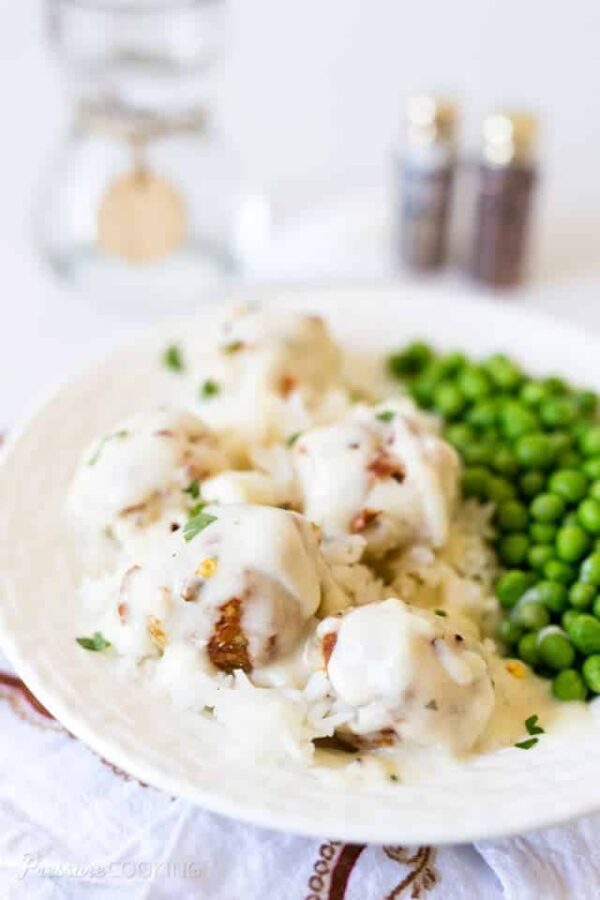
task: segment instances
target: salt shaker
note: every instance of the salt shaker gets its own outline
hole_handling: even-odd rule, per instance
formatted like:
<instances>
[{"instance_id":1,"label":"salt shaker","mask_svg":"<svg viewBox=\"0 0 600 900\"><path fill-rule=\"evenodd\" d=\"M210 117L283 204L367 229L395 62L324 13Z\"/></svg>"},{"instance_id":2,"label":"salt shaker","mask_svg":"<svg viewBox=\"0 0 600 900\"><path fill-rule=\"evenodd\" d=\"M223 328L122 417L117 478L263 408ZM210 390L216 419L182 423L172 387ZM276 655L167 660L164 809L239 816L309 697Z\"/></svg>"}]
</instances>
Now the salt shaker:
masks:
<instances>
[{"instance_id":1,"label":"salt shaker","mask_svg":"<svg viewBox=\"0 0 600 900\"><path fill-rule=\"evenodd\" d=\"M483 124L482 157L478 169L478 180L471 265L472 274L481 282L494 287L513 287L522 280L527 249L531 207L537 176L533 153L538 124L533 117L521 113L497 112L486 117Z\"/></svg>"},{"instance_id":2,"label":"salt shaker","mask_svg":"<svg viewBox=\"0 0 600 900\"><path fill-rule=\"evenodd\" d=\"M397 245L401 262L410 270L423 273L436 271L446 262L448 225L455 166L455 139L457 112L455 103L429 94L410 96L406 105L406 131L404 148L398 162L400 195L397 224Z\"/></svg>"}]
</instances>

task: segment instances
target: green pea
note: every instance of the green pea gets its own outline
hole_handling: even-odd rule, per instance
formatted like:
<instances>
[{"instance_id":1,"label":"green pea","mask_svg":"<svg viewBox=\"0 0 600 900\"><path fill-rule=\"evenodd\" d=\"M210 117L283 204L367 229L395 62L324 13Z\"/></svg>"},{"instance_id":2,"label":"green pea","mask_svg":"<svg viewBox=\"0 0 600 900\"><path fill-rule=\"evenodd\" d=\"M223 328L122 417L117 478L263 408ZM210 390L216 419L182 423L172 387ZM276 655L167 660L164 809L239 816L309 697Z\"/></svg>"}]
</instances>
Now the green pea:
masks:
<instances>
[{"instance_id":1,"label":"green pea","mask_svg":"<svg viewBox=\"0 0 600 900\"><path fill-rule=\"evenodd\" d=\"M413 376L420 373L433 358L433 352L427 344L419 341L415 341L407 346L404 350L393 354L388 357L387 364L388 372L395 378L401 379L407 376Z\"/></svg>"},{"instance_id":2,"label":"green pea","mask_svg":"<svg viewBox=\"0 0 600 900\"><path fill-rule=\"evenodd\" d=\"M575 525L567 525L559 529L556 540L556 549L558 557L566 562L578 562L589 551L591 542L589 536L585 530L579 526Z\"/></svg>"},{"instance_id":3,"label":"green pea","mask_svg":"<svg viewBox=\"0 0 600 900\"><path fill-rule=\"evenodd\" d=\"M492 466L494 470L504 475L515 475L519 468L519 464L514 453L509 447L504 446L500 446L494 453L492 461Z\"/></svg>"},{"instance_id":4,"label":"green pea","mask_svg":"<svg viewBox=\"0 0 600 900\"><path fill-rule=\"evenodd\" d=\"M582 433L579 440L579 446L585 457L593 457L600 454L600 426L592 426Z\"/></svg>"},{"instance_id":5,"label":"green pea","mask_svg":"<svg viewBox=\"0 0 600 900\"><path fill-rule=\"evenodd\" d=\"M501 429L504 436L510 440L515 440L525 434L536 431L539 426L536 416L528 409L517 401L513 401L505 404L501 409L499 417Z\"/></svg>"},{"instance_id":6,"label":"green pea","mask_svg":"<svg viewBox=\"0 0 600 900\"><path fill-rule=\"evenodd\" d=\"M529 540L525 534L517 533L502 536L498 544L498 551L500 558L505 565L509 567L518 567L526 560L529 547Z\"/></svg>"},{"instance_id":7,"label":"green pea","mask_svg":"<svg viewBox=\"0 0 600 900\"><path fill-rule=\"evenodd\" d=\"M531 573L526 573L521 570L514 569L506 572L497 580L495 588L496 592L501 604L505 608L512 608L531 585L533 580Z\"/></svg>"},{"instance_id":8,"label":"green pea","mask_svg":"<svg viewBox=\"0 0 600 900\"><path fill-rule=\"evenodd\" d=\"M545 563L543 570L545 577L551 581L553 581L568 585L574 582L577 576L576 570L571 566L561 560L551 559Z\"/></svg>"},{"instance_id":9,"label":"green pea","mask_svg":"<svg viewBox=\"0 0 600 900\"><path fill-rule=\"evenodd\" d=\"M576 415L574 405L568 398L558 397L551 397L541 403L540 410L540 417L543 423L548 427L562 427L567 426L572 423Z\"/></svg>"},{"instance_id":10,"label":"green pea","mask_svg":"<svg viewBox=\"0 0 600 900\"><path fill-rule=\"evenodd\" d=\"M577 470L571 469L560 469L553 474L549 480L548 485L549 491L561 497L566 503L573 504L578 502L585 497L587 489L587 479L583 473Z\"/></svg>"},{"instance_id":11,"label":"green pea","mask_svg":"<svg viewBox=\"0 0 600 900\"><path fill-rule=\"evenodd\" d=\"M511 620L517 625L527 630L532 630L536 631L548 625L550 620L550 616L547 608L542 602L527 599L526 593L513 610L511 616Z\"/></svg>"},{"instance_id":12,"label":"green pea","mask_svg":"<svg viewBox=\"0 0 600 900\"><path fill-rule=\"evenodd\" d=\"M588 490L588 496L593 499L600 501L600 480L595 480L590 486Z\"/></svg>"},{"instance_id":13,"label":"green pea","mask_svg":"<svg viewBox=\"0 0 600 900\"><path fill-rule=\"evenodd\" d=\"M565 504L561 497L555 494L549 493L543 493L536 497L532 502L530 506L530 512L533 518L542 522L552 522L556 521L562 517L565 511Z\"/></svg>"},{"instance_id":14,"label":"green pea","mask_svg":"<svg viewBox=\"0 0 600 900\"><path fill-rule=\"evenodd\" d=\"M583 562L580 571L580 581L597 586L600 586L600 552L596 550L587 557Z\"/></svg>"},{"instance_id":15,"label":"green pea","mask_svg":"<svg viewBox=\"0 0 600 900\"><path fill-rule=\"evenodd\" d=\"M485 370L477 366L471 365L463 368L458 377L457 382L463 394L468 400L475 401L484 397L491 392L491 386L490 379Z\"/></svg>"},{"instance_id":16,"label":"green pea","mask_svg":"<svg viewBox=\"0 0 600 900\"><path fill-rule=\"evenodd\" d=\"M512 646L517 644L523 634L523 630L517 625L508 619L504 619L500 625L500 637L507 645Z\"/></svg>"},{"instance_id":17,"label":"green pea","mask_svg":"<svg viewBox=\"0 0 600 900\"><path fill-rule=\"evenodd\" d=\"M539 663L539 656L537 644L537 634L535 631L526 633L519 640L517 647L517 651L519 658L533 668Z\"/></svg>"},{"instance_id":18,"label":"green pea","mask_svg":"<svg viewBox=\"0 0 600 900\"><path fill-rule=\"evenodd\" d=\"M569 593L569 601L572 607L579 609L585 609L589 607L596 596L596 589L593 585L581 582L575 582L571 587Z\"/></svg>"},{"instance_id":19,"label":"green pea","mask_svg":"<svg viewBox=\"0 0 600 900\"><path fill-rule=\"evenodd\" d=\"M595 616L600 619L600 595L598 595L594 601L592 608L592 611Z\"/></svg>"},{"instance_id":20,"label":"green pea","mask_svg":"<svg viewBox=\"0 0 600 900\"><path fill-rule=\"evenodd\" d=\"M600 535L600 501L588 496L579 506L577 512L579 522L588 533L592 535Z\"/></svg>"},{"instance_id":21,"label":"green pea","mask_svg":"<svg viewBox=\"0 0 600 900\"><path fill-rule=\"evenodd\" d=\"M495 384L502 389L510 392L518 388L523 380L521 373L516 365L510 361L507 357L501 354L496 354L486 360L484 366L490 377Z\"/></svg>"},{"instance_id":22,"label":"green pea","mask_svg":"<svg viewBox=\"0 0 600 900\"><path fill-rule=\"evenodd\" d=\"M595 412L598 402L598 396L592 391L586 390L588 391L580 391L575 394L573 399L576 405L581 412L585 414L591 414Z\"/></svg>"},{"instance_id":23,"label":"green pea","mask_svg":"<svg viewBox=\"0 0 600 900\"><path fill-rule=\"evenodd\" d=\"M543 570L547 563L553 559L555 551L553 546L548 544L537 544L530 546L527 557L528 564L534 569L539 570Z\"/></svg>"},{"instance_id":24,"label":"green pea","mask_svg":"<svg viewBox=\"0 0 600 900\"><path fill-rule=\"evenodd\" d=\"M452 351L439 358L438 363L440 371L444 377L457 375L460 371L467 363L467 358L462 352Z\"/></svg>"},{"instance_id":25,"label":"green pea","mask_svg":"<svg viewBox=\"0 0 600 900\"><path fill-rule=\"evenodd\" d=\"M545 664L550 668L559 671L569 669L573 664L575 660L575 651L567 636L557 628L553 628L546 630L538 635L538 651L541 662Z\"/></svg>"},{"instance_id":26,"label":"green pea","mask_svg":"<svg viewBox=\"0 0 600 900\"><path fill-rule=\"evenodd\" d=\"M459 387L454 382L446 381L442 381L434 391L433 402L436 411L446 418L451 419L456 417L463 411L465 404L465 398Z\"/></svg>"},{"instance_id":27,"label":"green pea","mask_svg":"<svg viewBox=\"0 0 600 900\"><path fill-rule=\"evenodd\" d=\"M532 381L527 381L522 385L519 396L523 403L538 409L542 402L547 396L547 390L543 385L538 382Z\"/></svg>"},{"instance_id":28,"label":"green pea","mask_svg":"<svg viewBox=\"0 0 600 900\"><path fill-rule=\"evenodd\" d=\"M586 476L591 480L600 479L600 456L595 456L585 460L582 465L583 470Z\"/></svg>"},{"instance_id":29,"label":"green pea","mask_svg":"<svg viewBox=\"0 0 600 900\"><path fill-rule=\"evenodd\" d=\"M410 385L409 391L412 397L419 406L426 409L432 409L434 393L439 381L430 376L423 375Z\"/></svg>"},{"instance_id":30,"label":"green pea","mask_svg":"<svg viewBox=\"0 0 600 900\"><path fill-rule=\"evenodd\" d=\"M549 523L537 522L532 522L529 528L529 534L531 539L534 543L553 544L555 540L558 529L555 525Z\"/></svg>"},{"instance_id":31,"label":"green pea","mask_svg":"<svg viewBox=\"0 0 600 900\"><path fill-rule=\"evenodd\" d=\"M497 409L497 405L495 399L490 398L477 401L468 412L466 418L467 422L473 427L480 430L486 430L494 427L496 423Z\"/></svg>"},{"instance_id":32,"label":"green pea","mask_svg":"<svg viewBox=\"0 0 600 900\"><path fill-rule=\"evenodd\" d=\"M454 446L457 450L461 451L468 447L475 439L475 434L473 428L466 423L463 422L450 425L445 431L445 439Z\"/></svg>"},{"instance_id":33,"label":"green pea","mask_svg":"<svg viewBox=\"0 0 600 900\"><path fill-rule=\"evenodd\" d=\"M595 654L588 657L584 662L582 666L582 674L585 682L590 689L596 694L600 694L600 654Z\"/></svg>"},{"instance_id":34,"label":"green pea","mask_svg":"<svg viewBox=\"0 0 600 900\"><path fill-rule=\"evenodd\" d=\"M542 382L548 393L555 394L561 394L566 392L568 388L564 380L557 376L547 376Z\"/></svg>"},{"instance_id":35,"label":"green pea","mask_svg":"<svg viewBox=\"0 0 600 900\"><path fill-rule=\"evenodd\" d=\"M463 492L466 497L475 497L482 499L486 497L487 493L487 485L490 478L490 474L488 470L481 466L466 467L462 476L462 488Z\"/></svg>"},{"instance_id":36,"label":"green pea","mask_svg":"<svg viewBox=\"0 0 600 900\"><path fill-rule=\"evenodd\" d=\"M543 489L545 482L545 478L542 472L533 470L523 474L519 481L520 492L527 498L531 498L537 496Z\"/></svg>"},{"instance_id":37,"label":"green pea","mask_svg":"<svg viewBox=\"0 0 600 900\"><path fill-rule=\"evenodd\" d=\"M585 700L587 695L587 688L580 674L574 669L565 669L558 674L554 679L552 685L552 693L558 699L564 701Z\"/></svg>"},{"instance_id":38,"label":"green pea","mask_svg":"<svg viewBox=\"0 0 600 900\"><path fill-rule=\"evenodd\" d=\"M498 526L501 530L506 532L521 531L526 528L528 520L528 515L527 508L519 501L512 499L501 502L498 506L496 512L496 521Z\"/></svg>"},{"instance_id":39,"label":"green pea","mask_svg":"<svg viewBox=\"0 0 600 900\"><path fill-rule=\"evenodd\" d=\"M548 436L541 433L524 434L517 442L515 448L515 452L520 465L524 468L529 469L543 469L548 467L552 462L554 454L551 442Z\"/></svg>"},{"instance_id":40,"label":"green pea","mask_svg":"<svg viewBox=\"0 0 600 900\"><path fill-rule=\"evenodd\" d=\"M574 609L568 609L562 614L561 619L561 623L564 630L568 633L573 621L574 621L577 616L581 615L581 611Z\"/></svg>"},{"instance_id":41,"label":"green pea","mask_svg":"<svg viewBox=\"0 0 600 900\"><path fill-rule=\"evenodd\" d=\"M540 602L548 609L556 613L561 613L568 607L568 591L564 584L548 580L538 582L531 590L531 595L535 600Z\"/></svg>"},{"instance_id":42,"label":"green pea","mask_svg":"<svg viewBox=\"0 0 600 900\"><path fill-rule=\"evenodd\" d=\"M462 454L465 461L468 465L491 465L496 451L495 443L488 439L475 441L464 447Z\"/></svg>"},{"instance_id":43,"label":"green pea","mask_svg":"<svg viewBox=\"0 0 600 900\"><path fill-rule=\"evenodd\" d=\"M487 483L487 499L491 502L498 504L504 501L509 500L515 497L516 493L515 489L509 481L499 476L490 476Z\"/></svg>"},{"instance_id":44,"label":"green pea","mask_svg":"<svg viewBox=\"0 0 600 900\"><path fill-rule=\"evenodd\" d=\"M600 621L592 615L583 613L574 619L568 631L569 636L575 647L586 656L600 652Z\"/></svg>"}]
</instances>

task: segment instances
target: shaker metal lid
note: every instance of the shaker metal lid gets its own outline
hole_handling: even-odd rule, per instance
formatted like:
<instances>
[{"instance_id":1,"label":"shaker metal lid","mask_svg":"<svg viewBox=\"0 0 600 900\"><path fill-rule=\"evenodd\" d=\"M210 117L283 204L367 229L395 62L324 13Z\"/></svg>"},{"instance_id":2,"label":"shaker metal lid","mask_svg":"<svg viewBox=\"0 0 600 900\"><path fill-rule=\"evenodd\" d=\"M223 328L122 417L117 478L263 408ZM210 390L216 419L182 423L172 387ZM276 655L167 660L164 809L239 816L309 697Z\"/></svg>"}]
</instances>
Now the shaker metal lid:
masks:
<instances>
[{"instance_id":1,"label":"shaker metal lid","mask_svg":"<svg viewBox=\"0 0 600 900\"><path fill-rule=\"evenodd\" d=\"M482 133L482 154L485 161L494 166L507 166L513 164L523 164L531 161L534 153L534 147L538 132L538 123L536 118L529 114L520 112L496 111L486 116L483 122Z\"/></svg>"},{"instance_id":2,"label":"shaker metal lid","mask_svg":"<svg viewBox=\"0 0 600 900\"><path fill-rule=\"evenodd\" d=\"M457 104L448 98L440 97L430 93L410 95L406 102L406 112L407 134L410 141L429 143L438 141L453 143L458 112Z\"/></svg>"}]
</instances>

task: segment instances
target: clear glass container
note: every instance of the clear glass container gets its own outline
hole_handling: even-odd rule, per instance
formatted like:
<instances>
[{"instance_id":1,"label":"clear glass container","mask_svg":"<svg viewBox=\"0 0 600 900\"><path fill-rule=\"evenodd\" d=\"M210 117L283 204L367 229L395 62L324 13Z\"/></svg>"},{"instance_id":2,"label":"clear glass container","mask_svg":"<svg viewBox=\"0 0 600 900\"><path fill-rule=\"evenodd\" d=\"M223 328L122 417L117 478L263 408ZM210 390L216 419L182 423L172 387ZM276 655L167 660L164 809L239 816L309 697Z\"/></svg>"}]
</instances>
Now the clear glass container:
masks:
<instances>
[{"instance_id":1,"label":"clear glass container","mask_svg":"<svg viewBox=\"0 0 600 900\"><path fill-rule=\"evenodd\" d=\"M43 181L36 212L36 233L41 250L56 272L80 286L107 293L113 289L149 303L154 298L184 299L202 287L240 270L250 234L253 240L268 223L264 201L259 197L243 200L234 162L220 133L216 112L220 64L224 48L224 3L219 0L47 0L49 38L62 66L73 107L72 127Z\"/></svg>"}]
</instances>

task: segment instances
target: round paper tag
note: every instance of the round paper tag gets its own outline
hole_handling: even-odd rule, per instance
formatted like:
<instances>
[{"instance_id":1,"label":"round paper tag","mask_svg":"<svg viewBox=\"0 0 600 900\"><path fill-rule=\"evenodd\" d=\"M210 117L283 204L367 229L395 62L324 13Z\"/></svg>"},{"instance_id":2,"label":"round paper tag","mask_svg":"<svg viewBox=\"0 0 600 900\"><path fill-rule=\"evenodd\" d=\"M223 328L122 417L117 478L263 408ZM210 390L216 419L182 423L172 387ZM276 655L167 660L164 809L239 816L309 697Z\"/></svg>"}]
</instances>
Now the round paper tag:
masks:
<instances>
[{"instance_id":1,"label":"round paper tag","mask_svg":"<svg viewBox=\"0 0 600 900\"><path fill-rule=\"evenodd\" d=\"M182 243L185 234L186 214L184 202L180 194L169 182L145 169L140 169L117 178L109 187L102 200L98 216L98 242L104 251L129 262L143 263L156 261L170 253Z\"/></svg>"}]
</instances>

